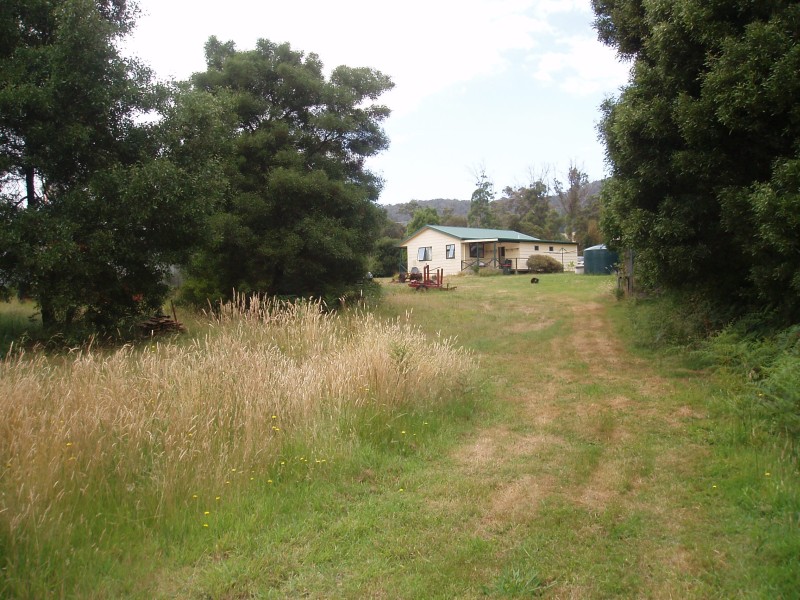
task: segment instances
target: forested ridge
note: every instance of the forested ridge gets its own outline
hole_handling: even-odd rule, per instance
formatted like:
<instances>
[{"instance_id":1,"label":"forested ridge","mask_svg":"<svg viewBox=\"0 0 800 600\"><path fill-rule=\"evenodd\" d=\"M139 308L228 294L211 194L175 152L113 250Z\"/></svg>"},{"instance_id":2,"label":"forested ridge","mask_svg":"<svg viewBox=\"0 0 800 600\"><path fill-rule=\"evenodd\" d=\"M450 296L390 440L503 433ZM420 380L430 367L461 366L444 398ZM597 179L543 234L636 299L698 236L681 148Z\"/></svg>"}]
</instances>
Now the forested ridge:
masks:
<instances>
[{"instance_id":1,"label":"forested ridge","mask_svg":"<svg viewBox=\"0 0 800 600\"><path fill-rule=\"evenodd\" d=\"M450 214L457 217L467 217L470 206L470 199L436 198L434 199L412 199L407 202L388 205L384 205L388 218L404 225L410 221L415 206L422 208L431 208L436 210L439 215ZM509 212L511 199L506 197L500 197L493 202L501 212ZM596 180L589 183L589 197L594 197L598 195L603 181ZM557 195L550 195L546 197L550 206L557 211L563 212L563 208L559 202Z\"/></svg>"}]
</instances>

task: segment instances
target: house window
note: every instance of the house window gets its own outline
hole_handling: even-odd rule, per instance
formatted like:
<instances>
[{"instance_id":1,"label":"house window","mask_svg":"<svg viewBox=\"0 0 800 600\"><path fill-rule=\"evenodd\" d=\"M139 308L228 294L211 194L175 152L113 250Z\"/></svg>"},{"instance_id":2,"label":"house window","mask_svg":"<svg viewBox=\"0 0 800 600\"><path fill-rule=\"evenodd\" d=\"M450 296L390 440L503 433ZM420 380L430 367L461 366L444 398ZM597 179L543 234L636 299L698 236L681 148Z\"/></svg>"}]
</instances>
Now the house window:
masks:
<instances>
[{"instance_id":1,"label":"house window","mask_svg":"<svg viewBox=\"0 0 800 600\"><path fill-rule=\"evenodd\" d=\"M446 245L446 259L454 259L455 257L455 245L453 244L448 244L450 245Z\"/></svg>"},{"instance_id":2,"label":"house window","mask_svg":"<svg viewBox=\"0 0 800 600\"><path fill-rule=\"evenodd\" d=\"M534 248L535 251L539 251L539 246L537 245L535 245Z\"/></svg>"},{"instance_id":3,"label":"house window","mask_svg":"<svg viewBox=\"0 0 800 600\"><path fill-rule=\"evenodd\" d=\"M549 251L552 252L554 251L554 247L553 246L549 246Z\"/></svg>"},{"instance_id":4,"label":"house window","mask_svg":"<svg viewBox=\"0 0 800 600\"><path fill-rule=\"evenodd\" d=\"M418 247L418 261L431 261L432 251L432 247Z\"/></svg>"},{"instance_id":5,"label":"house window","mask_svg":"<svg viewBox=\"0 0 800 600\"><path fill-rule=\"evenodd\" d=\"M483 244L479 243L471 243L469 247L469 256L472 258L484 258L484 248Z\"/></svg>"}]
</instances>

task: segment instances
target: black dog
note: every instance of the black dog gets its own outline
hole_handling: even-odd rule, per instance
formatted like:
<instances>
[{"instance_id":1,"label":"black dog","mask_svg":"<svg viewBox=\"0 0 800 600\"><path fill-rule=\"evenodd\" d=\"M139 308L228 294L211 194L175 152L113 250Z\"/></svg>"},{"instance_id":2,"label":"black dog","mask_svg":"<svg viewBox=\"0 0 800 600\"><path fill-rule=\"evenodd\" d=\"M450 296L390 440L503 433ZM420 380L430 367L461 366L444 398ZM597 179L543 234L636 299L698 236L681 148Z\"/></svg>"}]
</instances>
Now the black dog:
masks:
<instances>
[{"instance_id":1,"label":"black dog","mask_svg":"<svg viewBox=\"0 0 800 600\"><path fill-rule=\"evenodd\" d=\"M537 277L533 277L531 280L532 285L533 284L537 284L539 283L539 279Z\"/></svg>"}]
</instances>

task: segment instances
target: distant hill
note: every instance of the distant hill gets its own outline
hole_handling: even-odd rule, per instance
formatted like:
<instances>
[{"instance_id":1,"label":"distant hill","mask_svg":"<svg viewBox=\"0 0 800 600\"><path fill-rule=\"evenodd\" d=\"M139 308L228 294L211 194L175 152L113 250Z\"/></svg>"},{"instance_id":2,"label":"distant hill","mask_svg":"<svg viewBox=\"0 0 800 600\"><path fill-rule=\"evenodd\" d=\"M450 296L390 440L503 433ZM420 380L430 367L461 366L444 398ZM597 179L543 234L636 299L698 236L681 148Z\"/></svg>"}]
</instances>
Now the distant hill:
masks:
<instances>
[{"instance_id":1,"label":"distant hill","mask_svg":"<svg viewBox=\"0 0 800 600\"><path fill-rule=\"evenodd\" d=\"M448 199L437 198L439 199L419 200L413 200L422 208L427 208L431 207L436 209L440 216L444 215L447 210L451 211L454 216L467 217L470 206L470 200ZM412 202L382 206L386 209L389 218L393 221L406 225L410 220L410 215L406 212ZM595 196L599 193L602 181L594 181L589 183L589 197ZM559 213L563 212L560 204L556 196L551 196L548 201ZM508 199L504 198L499 198L493 202L500 204L508 203Z\"/></svg>"},{"instance_id":2,"label":"distant hill","mask_svg":"<svg viewBox=\"0 0 800 600\"><path fill-rule=\"evenodd\" d=\"M453 215L466 217L468 213L470 205L470 200L446 199L438 198L440 199L420 200L411 201L416 203L422 208L435 208L440 216L444 214L449 209ZM404 225L410 221L410 215L406 212L411 202L383 206L387 211L388 217L393 221L398 222Z\"/></svg>"}]
</instances>

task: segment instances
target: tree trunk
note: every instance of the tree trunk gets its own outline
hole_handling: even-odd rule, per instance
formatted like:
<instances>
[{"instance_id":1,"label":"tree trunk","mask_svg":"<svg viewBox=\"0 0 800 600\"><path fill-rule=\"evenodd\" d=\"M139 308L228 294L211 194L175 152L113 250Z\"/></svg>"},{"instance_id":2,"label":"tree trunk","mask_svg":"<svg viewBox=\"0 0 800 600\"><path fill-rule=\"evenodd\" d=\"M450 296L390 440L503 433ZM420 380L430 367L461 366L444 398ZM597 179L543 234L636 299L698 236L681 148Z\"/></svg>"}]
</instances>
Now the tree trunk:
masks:
<instances>
[{"instance_id":1,"label":"tree trunk","mask_svg":"<svg viewBox=\"0 0 800 600\"><path fill-rule=\"evenodd\" d=\"M25 167L26 192L27 196L27 204L29 208L36 208L39 204L39 199L36 194L35 177L35 171L33 167Z\"/></svg>"},{"instance_id":2,"label":"tree trunk","mask_svg":"<svg viewBox=\"0 0 800 600\"><path fill-rule=\"evenodd\" d=\"M55 323L55 312L51 304L47 298L38 297L38 301L43 327L46 330L52 327Z\"/></svg>"}]
</instances>

